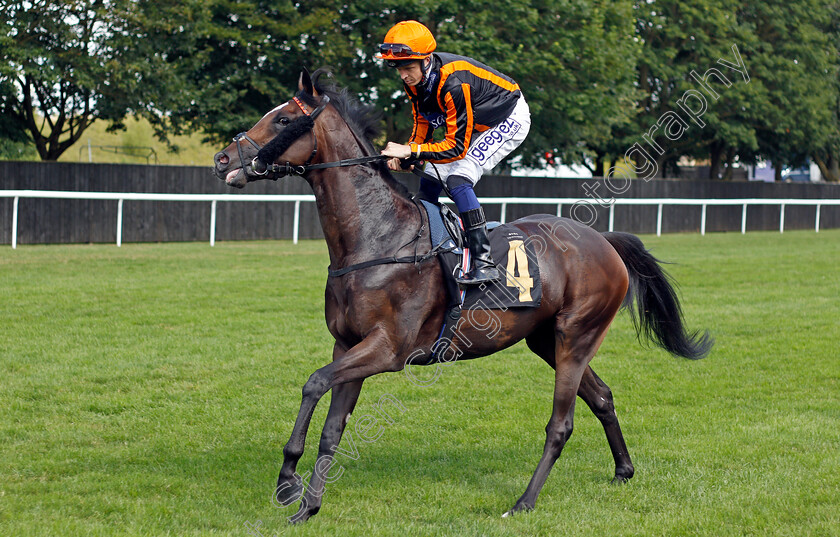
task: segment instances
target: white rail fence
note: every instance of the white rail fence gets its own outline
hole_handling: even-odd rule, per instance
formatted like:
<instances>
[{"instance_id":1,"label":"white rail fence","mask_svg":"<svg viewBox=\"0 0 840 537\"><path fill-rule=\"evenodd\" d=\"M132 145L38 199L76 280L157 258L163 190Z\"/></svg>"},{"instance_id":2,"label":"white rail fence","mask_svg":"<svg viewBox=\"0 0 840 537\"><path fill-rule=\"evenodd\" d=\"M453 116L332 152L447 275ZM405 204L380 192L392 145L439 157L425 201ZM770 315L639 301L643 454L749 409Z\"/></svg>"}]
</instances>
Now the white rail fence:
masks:
<instances>
[{"instance_id":1,"label":"white rail fence","mask_svg":"<svg viewBox=\"0 0 840 537\"><path fill-rule=\"evenodd\" d=\"M315 202L315 195L244 195L222 194L178 194L99 192L46 191L25 190L0 190L0 198L13 198L12 225L12 249L17 247L19 198L98 200L117 200L116 245L121 247L122 239L123 201L203 201L211 203L210 229L210 246L215 245L217 202L294 202L293 241L297 245L299 232L300 202ZM815 206L815 231L819 232L821 206L840 206L840 199L771 199L759 198L737 199L621 198L610 200L608 229L613 232L615 205L654 205L658 206L656 230L657 236L661 235L663 209L664 205L691 206L701 206L700 233L705 236L707 206L742 206L741 233L746 233L747 212L749 205L780 205L779 233L784 233L785 209L786 205ZM563 205L572 205L572 210L581 205L600 206L595 200L567 198L483 197L478 199L482 205L501 205L501 222L505 224L508 205L526 204L557 205L556 215L560 215Z\"/></svg>"}]
</instances>

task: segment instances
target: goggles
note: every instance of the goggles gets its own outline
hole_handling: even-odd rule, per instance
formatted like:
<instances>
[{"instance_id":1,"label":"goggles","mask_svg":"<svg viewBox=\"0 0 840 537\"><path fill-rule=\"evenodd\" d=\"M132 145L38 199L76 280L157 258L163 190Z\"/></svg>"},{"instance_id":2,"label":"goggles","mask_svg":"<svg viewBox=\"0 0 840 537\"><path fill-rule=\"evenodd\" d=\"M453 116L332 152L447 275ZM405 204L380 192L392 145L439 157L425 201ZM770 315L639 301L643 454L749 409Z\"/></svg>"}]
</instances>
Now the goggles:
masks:
<instances>
[{"instance_id":1,"label":"goggles","mask_svg":"<svg viewBox=\"0 0 840 537\"><path fill-rule=\"evenodd\" d=\"M415 53L408 45L396 43L384 43L379 46L379 50L382 55L389 55L394 58L407 58L418 55L425 56L425 54Z\"/></svg>"}]
</instances>

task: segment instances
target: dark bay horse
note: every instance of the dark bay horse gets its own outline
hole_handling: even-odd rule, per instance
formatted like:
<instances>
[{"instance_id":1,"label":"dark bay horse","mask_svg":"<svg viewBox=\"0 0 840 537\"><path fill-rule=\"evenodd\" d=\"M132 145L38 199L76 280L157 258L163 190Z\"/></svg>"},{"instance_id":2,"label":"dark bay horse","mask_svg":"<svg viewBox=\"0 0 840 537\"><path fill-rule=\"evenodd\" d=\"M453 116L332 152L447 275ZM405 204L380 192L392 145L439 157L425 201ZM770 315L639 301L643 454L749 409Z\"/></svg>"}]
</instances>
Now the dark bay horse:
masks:
<instances>
[{"instance_id":1,"label":"dark bay horse","mask_svg":"<svg viewBox=\"0 0 840 537\"><path fill-rule=\"evenodd\" d=\"M302 500L294 521L303 521L318 512L330 466L365 379L378 373L403 371L409 358L419 350L427 356L438 338L444 318L446 300L442 271L435 258L421 255L429 251L427 216L377 157L370 140L375 122L366 108L333 85L319 83L320 70L313 77L303 72L296 97L274 109L215 157L215 174L231 186L242 188L250 181L295 173L303 176L314 192L333 271L376 259L415 255L414 263L371 264L327 279L325 294L325 316L329 331L335 339L332 362L314 371L303 387L301 406L289 440L283 451L284 459L274 495L282 506ZM693 359L705 357L713 345L708 333L686 332L677 295L658 262L635 236L622 233L599 233L575 221L537 214L511 223L534 242L542 281L542 301L538 308L491 310L500 323L500 330L490 339L477 316L464 315L453 340L469 342L459 360L487 356L525 339L529 348L556 371L552 414L546 428L545 450L524 493L505 515L533 508L543 484L571 434L576 397L580 397L601 421L615 461L615 483L629 479L635 473L615 413L611 391L589 365L622 304L630 309L638 332L674 355ZM296 471L315 406L330 389L332 396L311 481L305 489Z\"/></svg>"}]
</instances>

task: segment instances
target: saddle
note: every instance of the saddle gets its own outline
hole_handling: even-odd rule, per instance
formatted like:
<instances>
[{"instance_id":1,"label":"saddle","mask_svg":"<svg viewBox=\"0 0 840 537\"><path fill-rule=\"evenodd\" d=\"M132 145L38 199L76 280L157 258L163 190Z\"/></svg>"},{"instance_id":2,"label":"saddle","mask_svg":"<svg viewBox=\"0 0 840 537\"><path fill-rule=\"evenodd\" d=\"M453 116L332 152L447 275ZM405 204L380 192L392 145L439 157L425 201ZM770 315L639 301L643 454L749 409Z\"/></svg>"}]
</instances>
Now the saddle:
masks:
<instances>
[{"instance_id":1,"label":"saddle","mask_svg":"<svg viewBox=\"0 0 840 537\"><path fill-rule=\"evenodd\" d=\"M441 252L438 256L444 275L444 283L447 294L447 311L441 332L427 363L415 363L415 365L427 365L441 361L452 338L463 310L506 310L510 308L537 307L541 302L541 282L538 262L534 247L525 235L515 226L493 222L487 224L492 256L503 277L499 280L476 286L462 287L454 279L468 271L470 263L468 243L461 221L456 213L444 205L436 205L420 199L428 215L431 244L432 248Z\"/></svg>"},{"instance_id":2,"label":"saddle","mask_svg":"<svg viewBox=\"0 0 840 537\"><path fill-rule=\"evenodd\" d=\"M465 233L459 216L446 205L437 205L424 200L420 200L426 210L428 217L430 230L431 247L457 248L460 252L467 243ZM448 240L453 242L442 247Z\"/></svg>"}]
</instances>

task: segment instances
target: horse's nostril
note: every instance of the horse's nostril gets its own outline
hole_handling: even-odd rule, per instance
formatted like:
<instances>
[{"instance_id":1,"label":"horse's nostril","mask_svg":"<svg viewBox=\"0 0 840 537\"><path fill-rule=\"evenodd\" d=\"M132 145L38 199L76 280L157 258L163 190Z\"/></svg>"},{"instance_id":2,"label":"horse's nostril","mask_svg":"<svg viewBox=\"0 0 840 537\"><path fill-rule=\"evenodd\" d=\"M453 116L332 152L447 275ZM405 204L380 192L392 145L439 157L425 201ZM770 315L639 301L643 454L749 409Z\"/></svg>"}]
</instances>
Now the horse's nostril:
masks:
<instances>
[{"instance_id":1,"label":"horse's nostril","mask_svg":"<svg viewBox=\"0 0 840 537\"><path fill-rule=\"evenodd\" d=\"M220 151L214 155L214 160L216 167L220 170L224 170L228 166L230 162L230 158L224 151Z\"/></svg>"}]
</instances>

